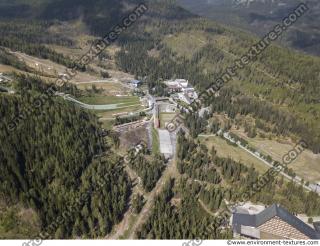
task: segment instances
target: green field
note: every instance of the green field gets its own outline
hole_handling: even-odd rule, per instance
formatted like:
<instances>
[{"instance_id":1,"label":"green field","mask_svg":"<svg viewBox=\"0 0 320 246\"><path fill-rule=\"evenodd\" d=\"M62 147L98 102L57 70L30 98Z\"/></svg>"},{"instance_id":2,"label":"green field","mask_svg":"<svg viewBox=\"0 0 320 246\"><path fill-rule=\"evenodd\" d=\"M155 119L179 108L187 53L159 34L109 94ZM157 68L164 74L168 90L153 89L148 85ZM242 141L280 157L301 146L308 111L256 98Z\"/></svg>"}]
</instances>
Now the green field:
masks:
<instances>
[{"instance_id":1,"label":"green field","mask_svg":"<svg viewBox=\"0 0 320 246\"><path fill-rule=\"evenodd\" d=\"M259 173L263 173L268 170L268 166L267 166L256 158L251 155L245 151L238 147L233 146L229 144L223 139L217 136L211 136L209 137L199 137L201 143L205 144L209 149L210 150L213 145L217 152L218 156L226 158L230 158L229 157L235 161L238 161L249 167L253 166Z\"/></svg>"},{"instance_id":2,"label":"green field","mask_svg":"<svg viewBox=\"0 0 320 246\"><path fill-rule=\"evenodd\" d=\"M96 86L97 89L104 89L103 94L107 94L113 96L111 95L122 94L122 95L125 94L126 95L129 91L129 89L125 87L120 83L116 82L97 83L93 83L87 82L89 83L85 83L77 84L77 87L82 90L84 90L91 89L93 85Z\"/></svg>"},{"instance_id":3,"label":"green field","mask_svg":"<svg viewBox=\"0 0 320 246\"><path fill-rule=\"evenodd\" d=\"M245 133L241 130L233 130L232 132L248 141L250 145L257 149L266 155L270 155L273 159L277 161L282 162L282 157L295 147L292 143L288 143L288 141L272 140L267 139L259 137L253 138L248 138ZM313 182L320 182L320 154L314 154L309 150L304 150L298 157L294 162L290 163L289 167L293 169L296 174L301 177L308 181Z\"/></svg>"},{"instance_id":4,"label":"green field","mask_svg":"<svg viewBox=\"0 0 320 246\"><path fill-rule=\"evenodd\" d=\"M95 111L99 117L106 118L113 118L117 117L113 115L121 113L125 113L129 114L131 112L136 112L144 109L143 106L139 105L132 105L134 106L128 105L119 105L124 108L121 108L109 110L99 110Z\"/></svg>"},{"instance_id":5,"label":"green field","mask_svg":"<svg viewBox=\"0 0 320 246\"><path fill-rule=\"evenodd\" d=\"M80 101L87 104L94 105L99 105L114 104L118 104L122 103L121 106L128 106L133 105L140 104L140 102L139 97L135 96L127 96L123 97L111 96L97 95L95 96L86 96L79 98L79 102Z\"/></svg>"},{"instance_id":6,"label":"green field","mask_svg":"<svg viewBox=\"0 0 320 246\"><path fill-rule=\"evenodd\" d=\"M97 95L95 96L85 96L77 99L80 101L87 104L92 105L113 105L113 109L105 110L94 110L99 117L103 119L99 120L102 122L103 127L107 129L111 129L113 125L114 121L115 117L116 118L115 114L124 113L136 112L141 110L144 108L141 104L138 96L128 96L124 97L110 96Z\"/></svg>"}]
</instances>

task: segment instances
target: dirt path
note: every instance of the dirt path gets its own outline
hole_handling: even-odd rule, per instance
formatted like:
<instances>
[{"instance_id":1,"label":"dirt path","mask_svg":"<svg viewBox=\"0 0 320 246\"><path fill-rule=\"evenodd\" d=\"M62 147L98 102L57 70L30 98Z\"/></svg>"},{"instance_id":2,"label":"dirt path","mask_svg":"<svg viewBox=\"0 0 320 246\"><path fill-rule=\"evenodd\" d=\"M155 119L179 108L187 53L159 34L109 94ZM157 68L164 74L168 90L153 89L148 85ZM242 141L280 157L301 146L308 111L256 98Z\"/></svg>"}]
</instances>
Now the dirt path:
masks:
<instances>
[{"instance_id":1,"label":"dirt path","mask_svg":"<svg viewBox=\"0 0 320 246\"><path fill-rule=\"evenodd\" d=\"M217 213L214 213L210 211L202 201L203 200L198 199L198 201L203 209L209 214L212 216L215 216L213 217L217 216Z\"/></svg>"},{"instance_id":2,"label":"dirt path","mask_svg":"<svg viewBox=\"0 0 320 246\"><path fill-rule=\"evenodd\" d=\"M116 226L112 233L106 236L106 238L111 240L118 239L128 233L130 239L134 239L137 231L147 219L150 214L151 213L155 198L162 190L166 182L170 177L175 176L176 170L175 162L171 162L167 167L163 173L162 177L160 178L155 187L150 193L146 193L142 187L141 182L139 182L139 178L135 172L129 167L126 167L125 169L132 180L136 180L136 184L133 189L132 195L130 196L130 202L133 194L140 193L144 195L146 202L140 213L137 216L132 226L130 225L131 219L134 215L129 208L125 214L122 221Z\"/></svg>"},{"instance_id":3,"label":"dirt path","mask_svg":"<svg viewBox=\"0 0 320 246\"><path fill-rule=\"evenodd\" d=\"M129 229L129 227L130 217L133 215L131 211L130 206L128 210L124 215L124 216L122 220L119 224L115 226L114 230L115 231L105 237L105 239L108 239L113 240L118 239L122 236L124 235L125 231ZM132 195L131 194L130 203L131 204Z\"/></svg>"},{"instance_id":4,"label":"dirt path","mask_svg":"<svg viewBox=\"0 0 320 246\"><path fill-rule=\"evenodd\" d=\"M142 185L141 179L136 173L136 172L126 165L125 169L129 176L135 183L133 190L133 194L139 193L144 195L145 200L145 204L141 211L138 215L131 213L130 208L128 210L125 214L123 219L115 228L114 232L106 237L108 239L118 239L122 237L132 239L136 238L136 233L146 221L151 214L155 199L158 194L163 190L164 186L168 180L172 177L176 178L180 176L176 166L176 162L174 159L168 163L166 168L163 172L161 177L158 181L154 189L150 192L146 193Z\"/></svg>"},{"instance_id":5,"label":"dirt path","mask_svg":"<svg viewBox=\"0 0 320 246\"><path fill-rule=\"evenodd\" d=\"M150 215L154 202L155 198L163 189L166 182L167 181L168 181L170 177L175 177L177 172L176 168L175 161L171 161L173 162L169 163L162 176L157 183L155 187L149 194L145 204L143 208L138 216L135 221L131 229L131 231L129 235L129 239L135 239L136 235L136 233L138 230L148 218Z\"/></svg>"},{"instance_id":6,"label":"dirt path","mask_svg":"<svg viewBox=\"0 0 320 246\"><path fill-rule=\"evenodd\" d=\"M121 222L115 226L114 230L108 235L104 238L107 239L114 240L119 238L124 235L127 230L129 230L131 217L135 215L131 212L131 204L132 198L135 194L139 193L144 195L145 199L147 199L148 195L149 194L146 194L142 186L140 177L136 174L134 170L133 170L128 166L126 164L125 170L129 176L131 180L135 183L133 187L133 190L131 196L130 195L129 207L123 218Z\"/></svg>"}]
</instances>

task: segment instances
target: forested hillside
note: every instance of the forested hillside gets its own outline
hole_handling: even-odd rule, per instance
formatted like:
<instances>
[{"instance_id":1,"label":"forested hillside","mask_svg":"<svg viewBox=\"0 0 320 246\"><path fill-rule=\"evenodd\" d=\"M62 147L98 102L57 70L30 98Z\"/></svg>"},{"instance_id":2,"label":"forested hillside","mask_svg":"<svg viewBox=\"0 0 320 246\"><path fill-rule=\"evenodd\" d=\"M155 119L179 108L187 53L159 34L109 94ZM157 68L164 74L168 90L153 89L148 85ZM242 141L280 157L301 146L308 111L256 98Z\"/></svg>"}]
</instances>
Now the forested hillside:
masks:
<instances>
[{"instance_id":1,"label":"forested hillside","mask_svg":"<svg viewBox=\"0 0 320 246\"><path fill-rule=\"evenodd\" d=\"M296 0L249 0L238 1L230 0L213 0L209 1L205 0L176 0L179 4L193 13L201 16L206 17L218 22L232 26L238 27L251 32L260 36L262 36L269 32L275 24L283 19L288 12L291 11L302 2L308 3L309 9L308 14L302 20L295 23L295 27L282 37L278 42L286 47L288 46L301 51L315 55L320 55L320 48L319 44L320 36L320 29L315 23L319 22L319 14L320 8L319 1L315 0L302 1Z\"/></svg>"},{"instance_id":2,"label":"forested hillside","mask_svg":"<svg viewBox=\"0 0 320 246\"><path fill-rule=\"evenodd\" d=\"M109 147L104 145L100 127L95 116L55 98L50 98L45 105L23 120L20 127L14 131L8 131L5 120L1 122L0 140L1 144L0 155L0 195L1 203L11 206L18 204L27 208L31 208L38 213L41 224L41 230L47 233L47 237L55 238L86 237L94 238L106 235L120 219L127 206L127 200L130 194L131 184L123 169L123 160L115 154ZM30 104L39 93L43 93L49 87L38 79L26 76L17 76L15 84L17 91L15 95L0 94L0 113L1 119L9 119L31 105ZM56 223L56 219L66 211L70 213L62 222ZM105 152L106 157L101 159L93 159L98 156ZM83 195L88 195L87 199L78 202ZM35 235L24 235L29 237Z\"/></svg>"},{"instance_id":3,"label":"forested hillside","mask_svg":"<svg viewBox=\"0 0 320 246\"><path fill-rule=\"evenodd\" d=\"M130 201L133 186L124 168L124 162L118 154L124 151L117 149L119 139L109 131L101 137L101 126L96 116L65 101L59 97L50 97L40 109L32 108L32 115L21 118L20 127L10 132L6 124L13 118L31 107L35 99L51 85L38 76L10 74L14 93L0 93L0 237L30 237L40 232L51 238L103 238L120 222L129 205L133 202L135 213L143 208L143 195L136 196ZM247 131L254 135L254 129L258 128L277 136L290 138L294 142L303 139L314 153L320 153L320 87L319 80L320 58L295 52L273 44L267 49L251 64L244 68L214 96L203 103L210 109L200 118L197 113L186 115L185 125L190 129L190 135L179 132L174 175L179 177L171 180L156 199L144 224L138 229L137 238L179 239L188 238L231 238L231 230L224 230L216 216L231 202L239 201L244 191L250 190L259 179L258 171L242 162L220 157L214 148L209 149L194 139L209 126L216 132L220 126L209 121L214 114L226 115L231 121L240 116L252 117L255 121L253 128L247 127ZM21 72L35 72L16 56L14 52L23 52L32 56L50 60L68 67L78 66L78 70L88 72L88 67L79 66L71 57L74 48L84 54L95 38L103 36L139 3L143 2L148 5L148 12L118 38L113 46L114 67L143 81L150 93L158 96L169 95L163 80L181 78L187 79L199 92L211 85L259 39L238 30L196 16L176 5L174 0L90 0L6 0L0 2L0 63L16 68ZM300 185L278 178L273 178L266 186L252 197L249 201L266 204L279 203L294 213L305 213L310 216L320 214L319 197L316 193L304 191ZM150 197L167 167L163 156L143 153L133 157L126 167L142 179L140 192L146 192L144 198ZM28 211L35 217L30 230L19 230L25 223L21 218L21 211ZM78 90L75 85L69 85L58 89L71 95ZM65 210L69 212L59 224L54 222ZM64 48L70 51L69 55L63 53ZM106 52L104 57L112 57Z\"/></svg>"},{"instance_id":4,"label":"forested hillside","mask_svg":"<svg viewBox=\"0 0 320 246\"><path fill-rule=\"evenodd\" d=\"M199 238L203 239L232 238L232 232L225 227L228 223L229 218L227 205L234 204L242 200L242 195L246 192L250 191L254 194L248 199L254 203L261 203L266 205L270 205L276 203L280 204L293 213L307 213L309 216L319 214L320 210L320 198L316 193L312 192L306 193L301 186L278 177L266 176L271 179L262 189L256 188L258 182L263 183L259 174L253 167L249 168L242 163L236 162L228 158L220 158L214 148L209 151L205 146L195 142L184 134L180 133L178 139L178 143L177 156L178 162L177 166L182 178L169 181L163 191L156 199L155 204L150 217L137 234L138 238L149 239L170 239Z\"/></svg>"},{"instance_id":5,"label":"forested hillside","mask_svg":"<svg viewBox=\"0 0 320 246\"><path fill-rule=\"evenodd\" d=\"M234 65L235 60L240 59L258 40L242 32L224 27L200 18L191 16L183 21L177 19L161 19L153 18L152 20L144 21L134 29L134 33L127 34L126 39L130 39L135 41L122 43L122 48L117 55L117 65L122 69L146 80L152 93L159 95L167 95L162 80L176 78L185 78L195 85L199 91L203 90L225 72L227 68ZM302 138L309 143L310 149L315 153L320 153L320 130L318 122L320 118L320 93L319 74L320 62L319 58L298 53L278 46L272 45L259 55L256 61L240 70L225 87L232 100L243 101L245 97L253 103L241 103L242 111L233 110L234 114L253 114L255 118L262 119L275 126L275 133L286 135L296 139ZM266 108L272 115L262 115ZM231 111L225 107L222 111ZM252 105L256 109L249 109ZM225 100L222 97L216 100ZM212 102L207 102L208 107Z\"/></svg>"}]
</instances>

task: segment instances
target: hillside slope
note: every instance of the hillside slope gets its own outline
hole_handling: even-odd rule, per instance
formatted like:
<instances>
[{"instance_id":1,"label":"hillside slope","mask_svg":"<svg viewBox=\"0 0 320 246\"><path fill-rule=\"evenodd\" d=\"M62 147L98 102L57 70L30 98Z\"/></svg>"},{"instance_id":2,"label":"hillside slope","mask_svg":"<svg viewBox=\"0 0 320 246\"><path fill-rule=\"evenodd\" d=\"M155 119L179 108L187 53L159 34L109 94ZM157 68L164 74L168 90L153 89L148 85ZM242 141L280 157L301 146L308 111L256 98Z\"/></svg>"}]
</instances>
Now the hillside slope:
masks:
<instances>
[{"instance_id":1,"label":"hillside slope","mask_svg":"<svg viewBox=\"0 0 320 246\"><path fill-rule=\"evenodd\" d=\"M179 4L193 13L206 17L219 22L244 29L261 36L269 32L273 26L283 19L287 13L291 11L302 2L306 2L309 7L308 15L304 17L301 21L297 22L291 30L281 38L280 44L303 51L310 54L320 55L320 30L318 25L319 21L320 5L319 1L313 0L306 1L294 0L270 0L266 1L258 0L244 0L240 1L230 0L200 0L196 1L192 0L178 0Z\"/></svg>"},{"instance_id":2,"label":"hillside slope","mask_svg":"<svg viewBox=\"0 0 320 246\"><path fill-rule=\"evenodd\" d=\"M41 111L25 120L22 128L10 134L2 123L0 130L0 163L0 237L30 237L41 231L50 231L49 236L55 238L101 238L110 232L115 224L119 223L127 207L132 185L123 168L123 161L110 145L102 145L106 156L99 161L101 141L98 134L100 125L93 114L83 111L56 98L51 98ZM186 78L200 91L215 81L225 70L250 49L258 40L255 36L196 16L176 5L170 0L145 1L149 8L144 17L123 33L114 45L114 62L117 68L132 74L146 83L151 93L161 95L166 89L163 83L164 79ZM256 61L243 69L220 91L220 96L209 99L206 103L213 111L225 114L234 121L240 115L254 118L256 128L261 128L278 136L289 136L293 142L303 138L315 153L320 153L320 91L319 78L320 58L299 53L273 44L259 56ZM33 73L9 51L19 51L54 61L67 67L74 66L74 61L62 51L61 47L72 51L78 46L84 54L94 38L104 35L137 5L138 1L132 0L31 0L8 0L0 2L0 47L0 61L24 71ZM224 206L223 198L236 200L244 190L257 181L258 175L254 170L231 160L217 157L214 149L210 150L183 136L179 138L178 160L177 167L183 176L179 190L173 190L173 183L165 190L165 194L157 200L149 221L137 231L140 238L202 238L230 237L229 233L214 232L208 235L205 230L211 223L206 212L198 205L198 197L215 212ZM303 193L293 183L282 185L270 182L262 193L257 194L255 201L265 203L282 202L294 212L313 214L319 213L319 197L314 193ZM0 117L6 122L29 106L36 96L42 94L48 86L38 77L15 76L15 95L0 94ZM4 212L1 206L30 209L35 221L32 230L18 234L11 222L16 220L9 209ZM186 122L194 139L206 126L206 120L192 114ZM67 210L72 212L70 217L51 229L51 222ZM89 190L91 191L86 202L73 209L74 201ZM208 193L203 186L193 180L219 185ZM279 198L268 192L275 190L275 185L282 192ZM102 176L107 178L103 188L96 186ZM113 142L112 136L106 135L108 144ZM80 38L86 39L86 46L81 46ZM82 71L89 70L88 66L77 68ZM218 197L217 202L213 202L212 197ZM184 188L191 183L191 189ZM147 179L153 175L144 175ZM104 52L105 57L111 54Z\"/></svg>"},{"instance_id":3,"label":"hillside slope","mask_svg":"<svg viewBox=\"0 0 320 246\"><path fill-rule=\"evenodd\" d=\"M0 141L1 145L0 154L0 238L38 238L41 231L46 238L64 238L88 236L92 238L104 236L111 231L113 225L119 222L127 206L127 200L130 194L131 184L127 176L122 169L123 161L108 147L103 144L100 127L95 116L56 98L50 98L40 109L34 110L30 116L24 116L20 126L13 131L8 131L8 127L3 120L0 126ZM19 76L14 79L15 87L15 95L0 94L0 113L1 119L9 119L21 112L25 112L33 101L47 89L48 85L36 78L24 76ZM23 222L26 218L17 219L20 213L12 213L11 217L5 215L16 206L31 211L30 214L36 213L38 220L37 224L31 220L30 231ZM99 161L95 157L104 153L108 158ZM105 207L111 208L113 212L111 215ZM94 229L99 225L99 230Z\"/></svg>"}]
</instances>

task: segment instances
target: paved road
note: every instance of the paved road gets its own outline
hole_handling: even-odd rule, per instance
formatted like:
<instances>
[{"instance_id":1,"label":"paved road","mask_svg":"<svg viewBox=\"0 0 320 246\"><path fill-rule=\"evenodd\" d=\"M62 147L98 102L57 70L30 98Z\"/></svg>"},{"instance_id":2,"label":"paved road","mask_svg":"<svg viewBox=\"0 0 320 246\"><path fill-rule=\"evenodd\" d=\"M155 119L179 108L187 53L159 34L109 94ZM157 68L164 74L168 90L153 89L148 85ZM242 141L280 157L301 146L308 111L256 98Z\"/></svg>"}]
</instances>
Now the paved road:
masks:
<instances>
[{"instance_id":1,"label":"paved road","mask_svg":"<svg viewBox=\"0 0 320 246\"><path fill-rule=\"evenodd\" d=\"M224 138L236 144L237 144L237 146L244 150L262 162L266 165L271 168L274 168L274 166L262 158L258 156L254 153L247 149L241 145L235 142L232 138L228 137L225 135L223 135ZM309 191L314 191L320 194L320 187L314 184L310 184L309 186L303 185L304 188ZM287 179L292 180L297 183L300 184L302 179L298 176L297 176L293 179L293 178L287 174L283 172L281 172L281 176L282 175L287 178ZM206 134L201 134L198 136L205 137L212 137L216 136L215 134L211 134L205 135Z\"/></svg>"}]
</instances>

